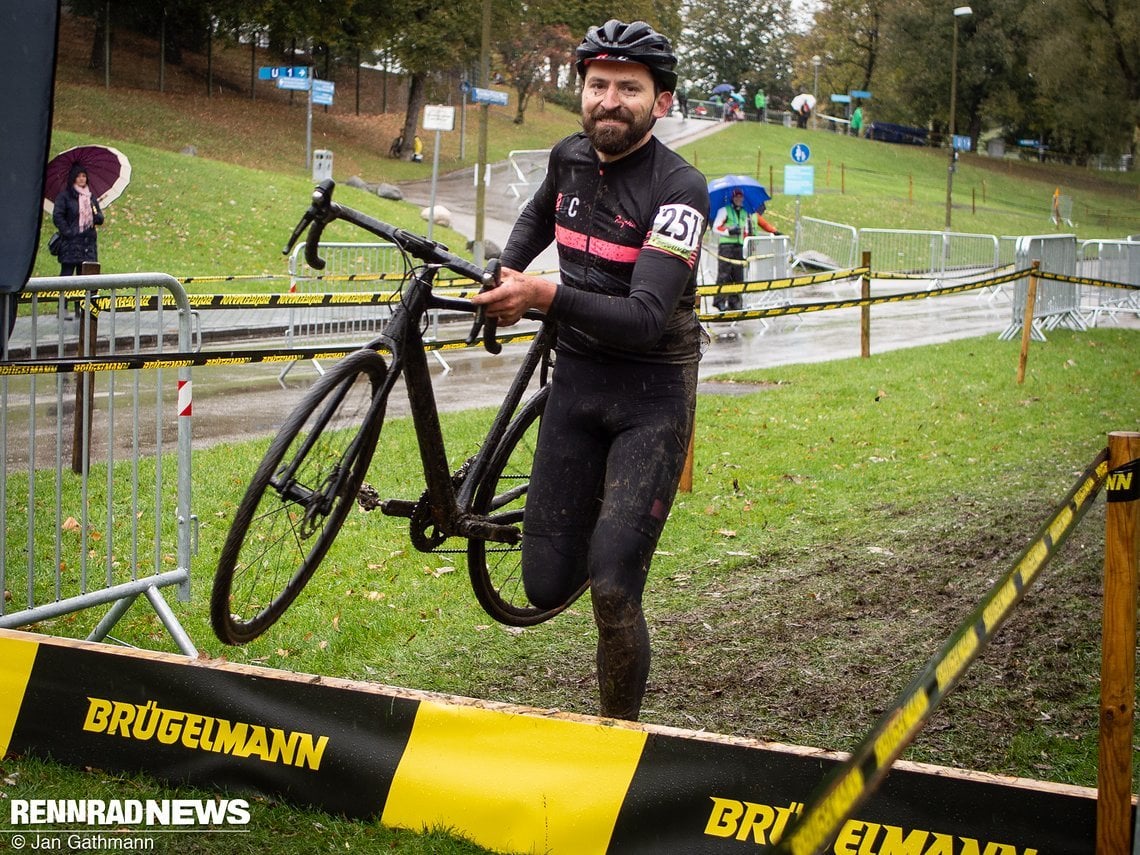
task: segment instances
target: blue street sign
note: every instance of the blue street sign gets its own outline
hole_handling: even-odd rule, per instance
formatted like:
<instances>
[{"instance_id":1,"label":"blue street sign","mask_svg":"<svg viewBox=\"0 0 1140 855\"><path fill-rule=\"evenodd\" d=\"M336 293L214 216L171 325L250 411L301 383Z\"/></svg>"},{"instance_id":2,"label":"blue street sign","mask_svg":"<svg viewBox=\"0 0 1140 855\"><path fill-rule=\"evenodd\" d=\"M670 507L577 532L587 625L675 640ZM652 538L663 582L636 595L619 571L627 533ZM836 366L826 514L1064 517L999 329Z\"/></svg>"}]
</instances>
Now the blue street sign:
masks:
<instances>
[{"instance_id":1,"label":"blue street sign","mask_svg":"<svg viewBox=\"0 0 1140 855\"><path fill-rule=\"evenodd\" d=\"M471 88L470 83L465 80L460 82L460 91L465 94L469 92Z\"/></svg>"},{"instance_id":2,"label":"blue street sign","mask_svg":"<svg viewBox=\"0 0 1140 855\"><path fill-rule=\"evenodd\" d=\"M800 143L796 143L791 149L790 156L798 164L805 164L810 158L811 154L810 149L806 144Z\"/></svg>"},{"instance_id":3,"label":"blue street sign","mask_svg":"<svg viewBox=\"0 0 1140 855\"><path fill-rule=\"evenodd\" d=\"M952 142L953 149L956 151L971 151L972 148L971 143L972 141L970 135L953 135Z\"/></svg>"},{"instance_id":4,"label":"blue street sign","mask_svg":"<svg viewBox=\"0 0 1140 855\"><path fill-rule=\"evenodd\" d=\"M871 91L859 90L850 90L849 93L850 97L856 99L869 100L873 97Z\"/></svg>"},{"instance_id":5,"label":"blue street sign","mask_svg":"<svg viewBox=\"0 0 1140 855\"><path fill-rule=\"evenodd\" d=\"M331 81L327 81L314 79L312 82L312 98L314 104L323 105L331 105L333 102L333 98L335 90L335 83Z\"/></svg>"},{"instance_id":6,"label":"blue street sign","mask_svg":"<svg viewBox=\"0 0 1140 855\"><path fill-rule=\"evenodd\" d=\"M814 195L814 166L800 166L784 165L784 195L795 195L799 196Z\"/></svg>"},{"instance_id":7,"label":"blue street sign","mask_svg":"<svg viewBox=\"0 0 1140 855\"><path fill-rule=\"evenodd\" d=\"M277 88L283 89L306 91L310 88L310 80L306 77L276 77Z\"/></svg>"},{"instance_id":8,"label":"blue street sign","mask_svg":"<svg viewBox=\"0 0 1140 855\"><path fill-rule=\"evenodd\" d=\"M846 104L851 102L851 97L852 96L834 93L830 95L830 100L834 103L842 103Z\"/></svg>"},{"instance_id":9,"label":"blue street sign","mask_svg":"<svg viewBox=\"0 0 1140 855\"><path fill-rule=\"evenodd\" d=\"M494 90L475 87L471 90L472 100L473 103L481 103L501 105L508 105L508 97L507 93Z\"/></svg>"},{"instance_id":10,"label":"blue street sign","mask_svg":"<svg viewBox=\"0 0 1140 855\"><path fill-rule=\"evenodd\" d=\"M260 67L258 74L260 80L273 80L281 78L308 78L309 69L306 65L299 67Z\"/></svg>"}]
</instances>

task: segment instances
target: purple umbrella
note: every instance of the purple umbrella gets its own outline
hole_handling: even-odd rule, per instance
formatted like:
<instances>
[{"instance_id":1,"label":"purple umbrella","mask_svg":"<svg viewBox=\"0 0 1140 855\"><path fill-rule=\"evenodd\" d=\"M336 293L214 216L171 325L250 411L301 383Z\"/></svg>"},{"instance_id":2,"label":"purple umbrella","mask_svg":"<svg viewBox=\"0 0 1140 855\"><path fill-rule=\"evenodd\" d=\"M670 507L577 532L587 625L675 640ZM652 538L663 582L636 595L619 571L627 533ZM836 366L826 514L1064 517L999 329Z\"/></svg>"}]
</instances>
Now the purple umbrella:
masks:
<instances>
[{"instance_id":1,"label":"purple umbrella","mask_svg":"<svg viewBox=\"0 0 1140 855\"><path fill-rule=\"evenodd\" d=\"M722 95L730 93L734 91L735 87L728 83L722 83L713 88L711 95Z\"/></svg>"},{"instance_id":2,"label":"purple umbrella","mask_svg":"<svg viewBox=\"0 0 1140 855\"><path fill-rule=\"evenodd\" d=\"M50 215L54 208L54 200L67 184L72 166L77 163L81 164L87 173L89 187L101 206L105 206L118 197L130 182L131 166L126 156L116 149L100 145L84 145L65 150L50 161L47 166L44 187L44 208Z\"/></svg>"}]
</instances>

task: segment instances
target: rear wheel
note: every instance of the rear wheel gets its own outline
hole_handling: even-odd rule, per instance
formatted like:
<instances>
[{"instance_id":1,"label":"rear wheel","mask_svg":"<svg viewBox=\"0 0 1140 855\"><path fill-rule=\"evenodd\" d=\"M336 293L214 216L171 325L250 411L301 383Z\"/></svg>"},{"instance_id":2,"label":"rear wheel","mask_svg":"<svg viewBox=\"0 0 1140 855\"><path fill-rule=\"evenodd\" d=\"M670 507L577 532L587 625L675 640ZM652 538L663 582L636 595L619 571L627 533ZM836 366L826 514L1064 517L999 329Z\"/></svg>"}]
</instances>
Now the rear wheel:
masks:
<instances>
[{"instance_id":1,"label":"rear wheel","mask_svg":"<svg viewBox=\"0 0 1140 855\"><path fill-rule=\"evenodd\" d=\"M474 493L472 510L494 523L521 526L540 421L549 391L544 388L526 403L510 424L501 442L492 454L490 463ZM531 626L547 620L563 611L585 592L589 583L584 584L563 603L553 608L541 609L531 604L522 586L521 542L512 545L472 538L468 544L468 569L476 598L485 611L498 622L513 626Z\"/></svg>"},{"instance_id":2,"label":"rear wheel","mask_svg":"<svg viewBox=\"0 0 1140 855\"><path fill-rule=\"evenodd\" d=\"M329 549L354 502L369 465L383 421L384 401L372 412L374 398L380 394L387 369L383 358L373 350L360 350L337 362L308 392L276 436L251 481L235 515L220 555L211 598L211 623L220 641L239 645L253 640L274 624L302 590Z\"/></svg>"}]
</instances>

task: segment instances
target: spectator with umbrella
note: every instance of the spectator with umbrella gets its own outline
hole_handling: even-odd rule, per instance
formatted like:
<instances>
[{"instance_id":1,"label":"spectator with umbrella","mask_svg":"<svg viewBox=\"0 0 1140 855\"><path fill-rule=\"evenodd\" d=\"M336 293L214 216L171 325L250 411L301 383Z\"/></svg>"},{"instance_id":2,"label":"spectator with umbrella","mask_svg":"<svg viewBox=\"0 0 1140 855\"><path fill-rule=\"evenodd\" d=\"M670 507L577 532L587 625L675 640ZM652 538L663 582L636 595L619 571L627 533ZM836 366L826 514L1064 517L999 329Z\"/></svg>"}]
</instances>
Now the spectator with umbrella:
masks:
<instances>
[{"instance_id":1,"label":"spectator with umbrella","mask_svg":"<svg viewBox=\"0 0 1140 855\"><path fill-rule=\"evenodd\" d=\"M717 210L712 230L718 236L718 285L744 282L744 244L748 237L764 232L779 234L777 230L761 216L770 197L765 188L752 178L741 175L727 175L709 183L710 210ZM741 294L718 294L714 298L714 306L721 311L736 311L743 307Z\"/></svg>"},{"instance_id":2,"label":"spectator with umbrella","mask_svg":"<svg viewBox=\"0 0 1140 855\"><path fill-rule=\"evenodd\" d=\"M793 98L791 104L792 110L796 115L797 128L806 129L808 120L816 103L816 99L812 95L805 93L801 93Z\"/></svg>"},{"instance_id":3,"label":"spectator with umbrella","mask_svg":"<svg viewBox=\"0 0 1140 855\"><path fill-rule=\"evenodd\" d=\"M733 85L726 82L722 82L713 88L710 95L710 101L721 108L719 118L726 118L727 105L731 100L730 96L736 90Z\"/></svg>"},{"instance_id":4,"label":"spectator with umbrella","mask_svg":"<svg viewBox=\"0 0 1140 855\"><path fill-rule=\"evenodd\" d=\"M129 181L130 165L126 158L115 149L106 146L88 145L70 149L53 158L46 169L44 208L49 211L60 237L54 252L59 257L62 277L82 273L83 263L98 263L98 255L96 227L104 223L103 205L118 197Z\"/></svg>"},{"instance_id":5,"label":"spectator with umbrella","mask_svg":"<svg viewBox=\"0 0 1140 855\"><path fill-rule=\"evenodd\" d=\"M103 225L104 216L98 202L89 186L89 177L85 167L80 163L75 163L69 171L68 185L59 193L54 202L53 221L61 237L58 244L58 255L61 267L59 276L70 276L80 273L84 262L98 262L96 226Z\"/></svg>"}]
</instances>

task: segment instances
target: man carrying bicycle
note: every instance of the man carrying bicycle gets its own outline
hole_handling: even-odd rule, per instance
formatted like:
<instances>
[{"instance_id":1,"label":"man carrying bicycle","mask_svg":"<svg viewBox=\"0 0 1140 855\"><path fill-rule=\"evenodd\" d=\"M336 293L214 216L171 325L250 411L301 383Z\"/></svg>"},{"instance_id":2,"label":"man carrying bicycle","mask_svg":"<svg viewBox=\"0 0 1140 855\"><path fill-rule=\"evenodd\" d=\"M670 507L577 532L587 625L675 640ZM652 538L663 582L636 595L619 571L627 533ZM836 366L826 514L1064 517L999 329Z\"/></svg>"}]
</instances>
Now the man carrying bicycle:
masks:
<instances>
[{"instance_id":1,"label":"man carrying bicycle","mask_svg":"<svg viewBox=\"0 0 1140 855\"><path fill-rule=\"evenodd\" d=\"M563 139L552 149L546 179L521 214L502 253L503 273L500 286L474 298L499 325L515 324L527 309L539 309L558 325L557 363L538 441L523 523L523 573L528 597L536 607L561 604L588 577L599 636L597 658L602 715L635 721L639 714L650 665L650 643L641 601L650 562L674 499L693 426L698 363L705 338L695 314L696 270L710 202L703 175L652 136L653 123L669 113L677 80L676 59L668 39L643 22L611 21L589 30L576 52L582 81L582 132ZM558 243L560 283L522 273L551 241Z\"/></svg>"}]
</instances>

